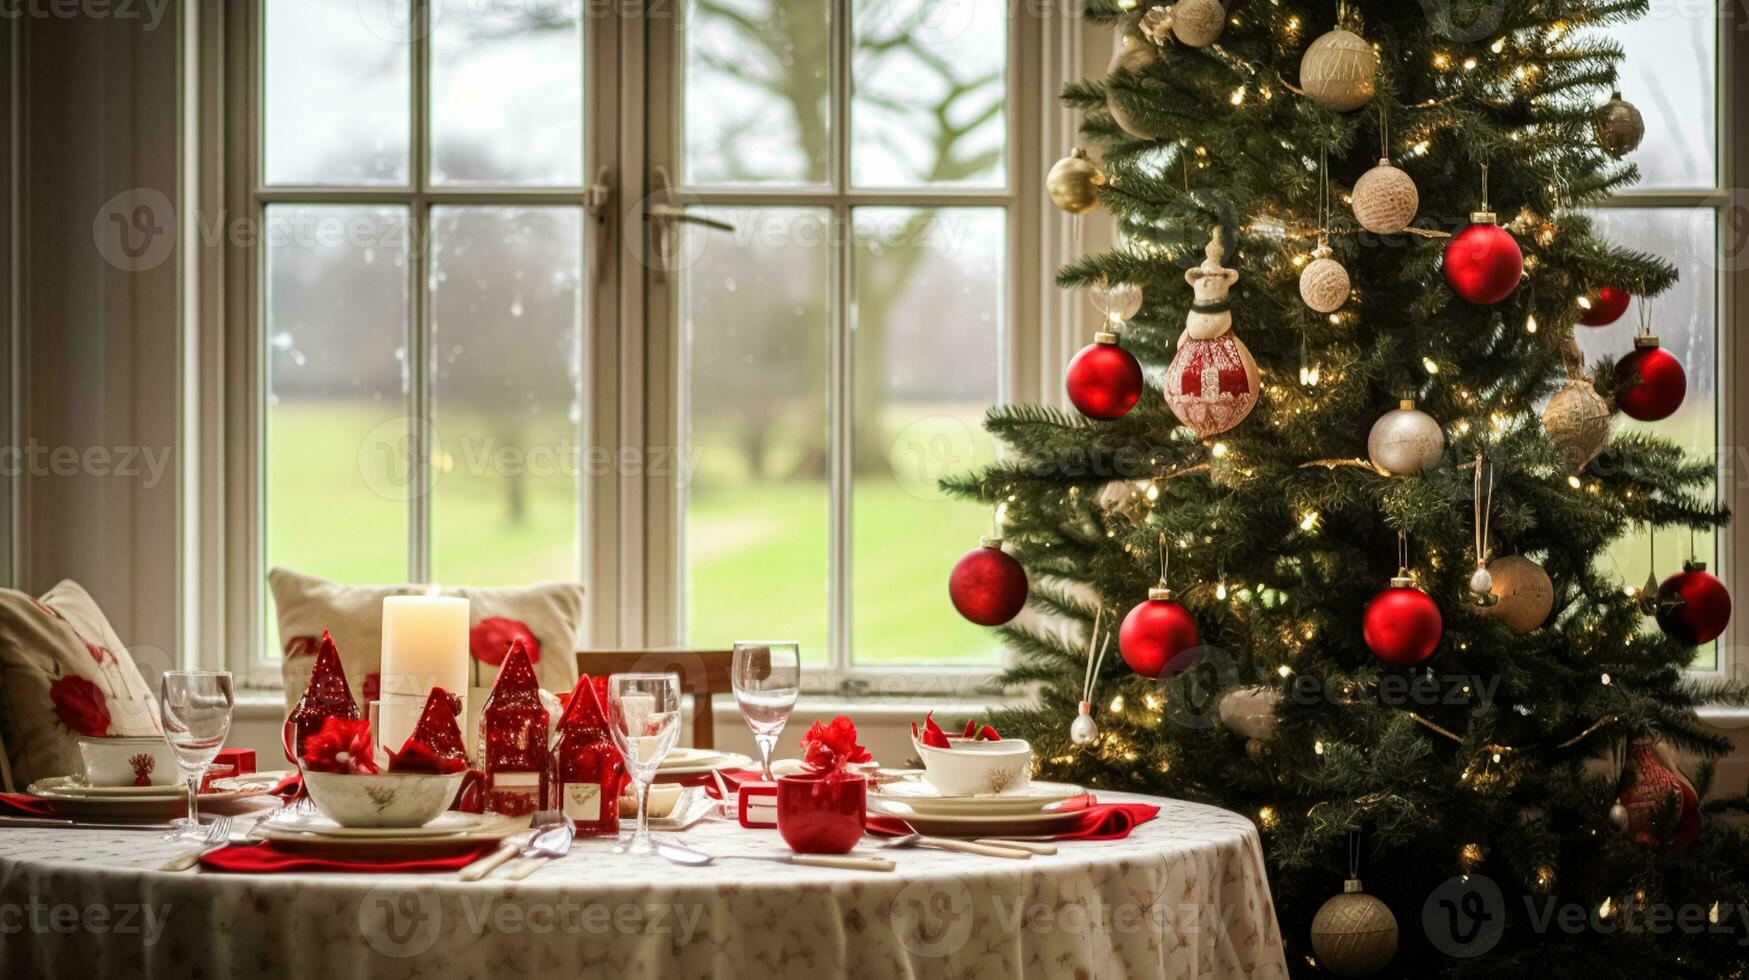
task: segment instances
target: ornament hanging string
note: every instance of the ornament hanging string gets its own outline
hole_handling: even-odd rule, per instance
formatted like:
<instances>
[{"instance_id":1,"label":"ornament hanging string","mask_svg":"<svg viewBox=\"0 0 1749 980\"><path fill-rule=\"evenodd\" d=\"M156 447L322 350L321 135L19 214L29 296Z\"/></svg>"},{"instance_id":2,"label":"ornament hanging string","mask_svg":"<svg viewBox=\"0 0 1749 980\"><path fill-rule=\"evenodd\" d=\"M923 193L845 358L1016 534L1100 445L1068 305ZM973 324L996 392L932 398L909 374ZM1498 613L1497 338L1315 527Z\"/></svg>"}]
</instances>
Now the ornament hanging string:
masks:
<instances>
[{"instance_id":1,"label":"ornament hanging string","mask_svg":"<svg viewBox=\"0 0 1749 980\"><path fill-rule=\"evenodd\" d=\"M1409 549L1406 532L1404 531L1398 531L1398 554L1401 573L1405 578L1407 576L1409 561Z\"/></svg>"},{"instance_id":2,"label":"ornament hanging string","mask_svg":"<svg viewBox=\"0 0 1749 980\"><path fill-rule=\"evenodd\" d=\"M1490 469L1485 464L1483 454L1478 454L1476 458L1475 494L1473 503L1475 518L1476 546L1475 553L1479 564L1485 564L1488 557L1487 551L1493 486L1492 473L1488 472L1488 479L1484 481L1484 473Z\"/></svg>"},{"instance_id":3,"label":"ornament hanging string","mask_svg":"<svg viewBox=\"0 0 1749 980\"><path fill-rule=\"evenodd\" d=\"M1110 637L1108 633L1104 646L1100 647L1096 657L1095 648L1098 644L1103 615L1103 604L1096 611L1095 619L1089 637L1087 652L1087 664L1084 679L1082 700L1089 703L1093 702L1093 692L1106 652L1109 648Z\"/></svg>"},{"instance_id":4,"label":"ornament hanging string","mask_svg":"<svg viewBox=\"0 0 1749 980\"><path fill-rule=\"evenodd\" d=\"M1358 832L1350 831L1348 837L1349 863L1349 879L1355 879L1359 878L1358 867L1360 845Z\"/></svg>"},{"instance_id":5,"label":"ornament hanging string","mask_svg":"<svg viewBox=\"0 0 1749 980\"><path fill-rule=\"evenodd\" d=\"M1489 196L1490 196L1489 179L1489 166L1486 162L1481 165L1482 179L1481 209L1485 212L1491 211Z\"/></svg>"},{"instance_id":6,"label":"ornament hanging string","mask_svg":"<svg viewBox=\"0 0 1749 980\"><path fill-rule=\"evenodd\" d=\"M1605 715L1573 737L1556 744L1557 749L1565 750L1572 748L1593 734L1618 720L1616 715ZM1456 743L1461 744L1465 742L1464 738L1413 711L1404 711L1411 719L1432 731L1447 738ZM1496 744L1491 744L1483 747L1483 751L1503 755L1523 751L1518 747Z\"/></svg>"},{"instance_id":7,"label":"ornament hanging string","mask_svg":"<svg viewBox=\"0 0 1749 980\"><path fill-rule=\"evenodd\" d=\"M1167 534L1162 531L1159 535L1160 565L1160 573L1159 584L1161 588L1169 588L1168 574L1169 570L1169 549L1167 545Z\"/></svg>"}]
</instances>

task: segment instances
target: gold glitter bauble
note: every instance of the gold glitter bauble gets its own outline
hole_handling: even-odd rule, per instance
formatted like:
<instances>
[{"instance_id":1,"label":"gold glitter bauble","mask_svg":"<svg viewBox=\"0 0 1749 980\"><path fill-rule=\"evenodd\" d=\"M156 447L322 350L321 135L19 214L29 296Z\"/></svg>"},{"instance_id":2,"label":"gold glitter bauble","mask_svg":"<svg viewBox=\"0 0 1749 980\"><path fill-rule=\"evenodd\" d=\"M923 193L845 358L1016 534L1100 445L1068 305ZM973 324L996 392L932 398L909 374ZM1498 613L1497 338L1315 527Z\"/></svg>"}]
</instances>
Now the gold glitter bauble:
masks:
<instances>
[{"instance_id":1,"label":"gold glitter bauble","mask_svg":"<svg viewBox=\"0 0 1749 980\"><path fill-rule=\"evenodd\" d=\"M1600 147L1617 160L1623 158L1641 146L1645 133L1645 126L1642 114L1633 104L1622 99L1620 92L1614 92L1610 101L1600 108L1593 122L1593 133Z\"/></svg>"},{"instance_id":2,"label":"gold glitter bauble","mask_svg":"<svg viewBox=\"0 0 1749 980\"><path fill-rule=\"evenodd\" d=\"M1208 46L1219 38L1225 26L1227 15L1221 0L1181 0L1172 8L1171 31L1178 41L1190 47L1199 48Z\"/></svg>"},{"instance_id":3,"label":"gold glitter bauble","mask_svg":"<svg viewBox=\"0 0 1749 980\"><path fill-rule=\"evenodd\" d=\"M1046 179L1046 188L1051 199L1058 207L1072 214L1085 214L1098 206L1097 188L1105 183L1105 175L1089 160L1084 149L1076 148L1071 155L1060 160L1051 168Z\"/></svg>"},{"instance_id":4,"label":"gold glitter bauble","mask_svg":"<svg viewBox=\"0 0 1749 980\"><path fill-rule=\"evenodd\" d=\"M1609 434L1611 421L1610 407L1589 381L1575 378L1569 381L1550 401L1543 414L1542 420L1546 432L1571 472L1579 472L1602 450Z\"/></svg>"},{"instance_id":5,"label":"gold glitter bauble","mask_svg":"<svg viewBox=\"0 0 1749 980\"><path fill-rule=\"evenodd\" d=\"M1355 878L1345 882L1344 893L1331 897L1317 912L1311 925L1310 941L1319 963L1326 969L1342 977L1359 978L1374 976L1387 965L1396 951L1398 940L1398 925L1390 909L1382 901L1361 891L1361 882Z\"/></svg>"},{"instance_id":6,"label":"gold glitter bauble","mask_svg":"<svg viewBox=\"0 0 1749 980\"><path fill-rule=\"evenodd\" d=\"M1357 35L1345 30L1337 29L1325 34L1311 44L1302 59L1300 74L1301 85L1307 96L1324 105L1342 112L1352 111L1366 105L1374 97L1378 58L1371 45Z\"/></svg>"},{"instance_id":7,"label":"gold glitter bauble","mask_svg":"<svg viewBox=\"0 0 1749 980\"><path fill-rule=\"evenodd\" d=\"M1489 561L1487 568L1492 582L1490 592L1500 600L1492 606L1479 607L1484 614L1501 618L1512 633L1521 634L1537 629L1546 621L1552 610L1554 599L1553 583L1544 569L1534 561L1519 555L1508 555Z\"/></svg>"},{"instance_id":8,"label":"gold glitter bauble","mask_svg":"<svg viewBox=\"0 0 1749 980\"><path fill-rule=\"evenodd\" d=\"M1397 234L1408 228L1416 216L1419 206L1419 191L1412 178L1403 169L1393 166L1387 158L1362 176L1355 184L1352 196L1352 209L1357 221L1364 229L1375 234Z\"/></svg>"}]
</instances>

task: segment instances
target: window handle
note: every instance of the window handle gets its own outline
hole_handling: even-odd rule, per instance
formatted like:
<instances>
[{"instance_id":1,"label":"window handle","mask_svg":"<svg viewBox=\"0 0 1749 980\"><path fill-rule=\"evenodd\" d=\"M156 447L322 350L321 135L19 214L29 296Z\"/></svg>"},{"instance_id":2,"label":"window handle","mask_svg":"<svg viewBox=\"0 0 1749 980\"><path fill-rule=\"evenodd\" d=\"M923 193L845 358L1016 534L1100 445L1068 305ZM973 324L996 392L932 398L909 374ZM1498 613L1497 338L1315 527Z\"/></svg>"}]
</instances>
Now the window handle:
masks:
<instances>
[{"instance_id":1,"label":"window handle","mask_svg":"<svg viewBox=\"0 0 1749 980\"><path fill-rule=\"evenodd\" d=\"M679 228L680 224L689 224L718 231L735 232L735 225L717 218L692 214L677 198L669 173L665 167L658 166L652 169L656 190L652 197L661 197L661 203L653 201L644 208L642 218L653 227L652 247L657 261L656 270L661 281L666 281L669 275L678 270L678 255L680 243Z\"/></svg>"},{"instance_id":2,"label":"window handle","mask_svg":"<svg viewBox=\"0 0 1749 980\"><path fill-rule=\"evenodd\" d=\"M609 254L612 250L612 242L608 229L613 192L610 167L603 165L598 170L592 183L585 188L582 202L585 210L594 217L600 234L595 250L595 280L598 285L607 283L610 275Z\"/></svg>"}]
</instances>

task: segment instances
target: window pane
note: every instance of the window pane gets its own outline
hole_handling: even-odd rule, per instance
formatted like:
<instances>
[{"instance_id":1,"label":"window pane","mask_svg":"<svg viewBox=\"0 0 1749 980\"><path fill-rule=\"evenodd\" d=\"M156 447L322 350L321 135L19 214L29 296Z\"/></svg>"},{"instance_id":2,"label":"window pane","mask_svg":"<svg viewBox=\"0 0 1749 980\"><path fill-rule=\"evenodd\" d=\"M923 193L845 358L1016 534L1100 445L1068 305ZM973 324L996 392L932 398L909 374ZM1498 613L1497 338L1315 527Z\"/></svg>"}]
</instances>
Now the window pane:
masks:
<instances>
[{"instance_id":1,"label":"window pane","mask_svg":"<svg viewBox=\"0 0 1749 980\"><path fill-rule=\"evenodd\" d=\"M828 442L827 405L829 212L822 209L745 208L730 210L695 209L735 223L735 234L689 229L681 295L683 339L683 474L687 642L693 647L724 647L738 639L795 639L811 665L826 663L828 628Z\"/></svg>"},{"instance_id":2,"label":"window pane","mask_svg":"<svg viewBox=\"0 0 1749 980\"><path fill-rule=\"evenodd\" d=\"M691 184L821 184L827 180L830 25L828 3L817 0L722 0L711 4L686 4L684 83L684 182Z\"/></svg>"},{"instance_id":3,"label":"window pane","mask_svg":"<svg viewBox=\"0 0 1749 980\"><path fill-rule=\"evenodd\" d=\"M1641 147L1628 158L1642 171L1641 188L1710 187L1716 183L1716 109L1718 13L1706 4L1655 3L1641 19L1613 30L1611 35L1622 44L1627 57L1619 65L1619 83L1624 98L1641 109L1647 133Z\"/></svg>"},{"instance_id":4,"label":"window pane","mask_svg":"<svg viewBox=\"0 0 1749 980\"><path fill-rule=\"evenodd\" d=\"M579 497L583 484L581 375L582 371L582 212L574 207L437 207L432 212L431 327L433 430L433 576L440 581L478 585L504 585L580 578Z\"/></svg>"},{"instance_id":5,"label":"window pane","mask_svg":"<svg viewBox=\"0 0 1749 980\"><path fill-rule=\"evenodd\" d=\"M400 582L407 577L407 503L414 491L410 478L404 375L406 325L408 314L405 207L271 206L266 211L265 247L267 391L265 481L266 561L350 583Z\"/></svg>"},{"instance_id":6,"label":"window pane","mask_svg":"<svg viewBox=\"0 0 1749 980\"><path fill-rule=\"evenodd\" d=\"M854 100L852 108L852 177L858 186L999 186L1005 183L1004 158L1007 43L1005 5L997 0L857 0L855 19Z\"/></svg>"},{"instance_id":7,"label":"window pane","mask_svg":"<svg viewBox=\"0 0 1749 980\"><path fill-rule=\"evenodd\" d=\"M1710 458L1717 453L1718 378L1716 305L1718 248L1715 212L1709 209L1608 209L1593 213L1598 234L1616 244L1667 258L1681 270L1682 281L1651 305L1651 326L1664 348L1682 361L1688 380L1687 396L1675 415L1651 424L1617 416L1616 426L1652 432L1671 440L1691 454ZM1588 363L1607 353L1618 357L1632 351L1640 309L1639 301L1616 323L1604 328L1574 328ZM1601 564L1606 571L1618 571L1626 586L1642 586L1652 568L1649 541L1642 530L1617 541ZM1664 530L1657 537L1657 574L1660 579L1678 570L1688 554L1689 537L1686 531ZM1694 545L1697 556L1716 569L1718 565L1712 533L1698 534ZM1710 667L1717 653L1711 646L1699 652L1696 667Z\"/></svg>"},{"instance_id":8,"label":"window pane","mask_svg":"<svg viewBox=\"0 0 1749 980\"><path fill-rule=\"evenodd\" d=\"M265 63L264 177L268 183L308 185L407 184L409 175L409 5L380 0L266 0Z\"/></svg>"},{"instance_id":9,"label":"window pane","mask_svg":"<svg viewBox=\"0 0 1749 980\"><path fill-rule=\"evenodd\" d=\"M1007 336L1004 212L998 209L945 209L865 208L855 211L854 480L852 546L853 581L852 660L858 664L907 663L992 663L1001 649L993 634L960 618L944 594L948 570L991 529L991 511L983 506L946 498L935 485L942 476L978 468L995 459L995 444L981 426L986 407L999 400Z\"/></svg>"},{"instance_id":10,"label":"window pane","mask_svg":"<svg viewBox=\"0 0 1749 980\"><path fill-rule=\"evenodd\" d=\"M442 184L576 185L582 183L582 5L573 3L483 4L478 0L443 0L433 8L431 105L432 181Z\"/></svg>"}]
</instances>

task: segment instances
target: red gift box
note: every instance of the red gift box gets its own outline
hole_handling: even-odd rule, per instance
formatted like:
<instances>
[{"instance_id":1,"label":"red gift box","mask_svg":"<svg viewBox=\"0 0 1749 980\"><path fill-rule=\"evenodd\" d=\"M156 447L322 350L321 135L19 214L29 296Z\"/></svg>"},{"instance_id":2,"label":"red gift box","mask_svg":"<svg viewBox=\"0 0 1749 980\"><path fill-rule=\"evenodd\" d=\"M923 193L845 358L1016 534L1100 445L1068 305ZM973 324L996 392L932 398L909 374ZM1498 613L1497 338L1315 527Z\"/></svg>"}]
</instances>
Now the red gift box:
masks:
<instances>
[{"instance_id":1,"label":"red gift box","mask_svg":"<svg viewBox=\"0 0 1749 980\"><path fill-rule=\"evenodd\" d=\"M738 816L740 825L749 828L775 828L777 824L777 800L778 788L776 782L749 779L740 782L737 794L738 800Z\"/></svg>"},{"instance_id":2,"label":"red gift box","mask_svg":"<svg viewBox=\"0 0 1749 980\"><path fill-rule=\"evenodd\" d=\"M214 760L214 765L221 765L228 764L232 766L231 775L239 776L256 772L256 754L253 749L243 748L224 748L219 751Z\"/></svg>"}]
</instances>

